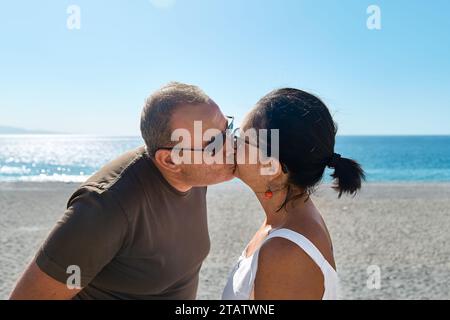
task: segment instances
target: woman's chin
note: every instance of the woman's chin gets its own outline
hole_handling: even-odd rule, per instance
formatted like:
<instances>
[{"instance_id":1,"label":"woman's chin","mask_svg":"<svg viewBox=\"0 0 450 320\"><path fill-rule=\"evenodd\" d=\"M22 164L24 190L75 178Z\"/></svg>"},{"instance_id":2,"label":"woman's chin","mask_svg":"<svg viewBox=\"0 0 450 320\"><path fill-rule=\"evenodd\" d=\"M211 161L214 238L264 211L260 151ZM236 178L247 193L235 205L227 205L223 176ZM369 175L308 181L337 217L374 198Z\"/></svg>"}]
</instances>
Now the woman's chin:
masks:
<instances>
[{"instance_id":1,"label":"woman's chin","mask_svg":"<svg viewBox=\"0 0 450 320\"><path fill-rule=\"evenodd\" d=\"M233 173L234 176L245 183L247 182L248 178L248 168L246 168L246 165L239 165L239 164L235 166L235 169Z\"/></svg>"}]
</instances>

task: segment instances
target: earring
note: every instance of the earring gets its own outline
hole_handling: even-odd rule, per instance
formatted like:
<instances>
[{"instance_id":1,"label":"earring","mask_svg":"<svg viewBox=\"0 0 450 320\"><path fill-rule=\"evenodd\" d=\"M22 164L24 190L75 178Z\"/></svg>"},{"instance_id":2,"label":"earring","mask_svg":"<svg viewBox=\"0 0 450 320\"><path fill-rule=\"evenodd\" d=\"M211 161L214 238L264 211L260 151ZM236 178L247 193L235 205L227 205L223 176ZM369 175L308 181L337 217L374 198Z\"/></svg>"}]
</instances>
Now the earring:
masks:
<instances>
[{"instance_id":1,"label":"earring","mask_svg":"<svg viewBox=\"0 0 450 320\"><path fill-rule=\"evenodd\" d=\"M265 190L264 197L264 198L269 200L270 199L273 197L273 193L270 189L270 187L266 192Z\"/></svg>"}]
</instances>

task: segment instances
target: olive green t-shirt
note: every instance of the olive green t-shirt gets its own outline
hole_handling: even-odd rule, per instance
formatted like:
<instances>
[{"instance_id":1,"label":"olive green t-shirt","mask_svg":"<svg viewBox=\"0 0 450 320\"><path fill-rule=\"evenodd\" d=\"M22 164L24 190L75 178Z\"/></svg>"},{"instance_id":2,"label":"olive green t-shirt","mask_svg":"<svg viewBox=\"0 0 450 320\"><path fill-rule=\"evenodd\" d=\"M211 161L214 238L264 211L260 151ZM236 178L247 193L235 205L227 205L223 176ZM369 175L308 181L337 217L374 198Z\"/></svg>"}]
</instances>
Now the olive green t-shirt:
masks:
<instances>
[{"instance_id":1,"label":"olive green t-shirt","mask_svg":"<svg viewBox=\"0 0 450 320\"><path fill-rule=\"evenodd\" d=\"M37 254L36 261L41 270L53 278L63 283L75 272L69 266L79 266L82 290L76 295L74 299L196 299L199 270L210 249L210 241L207 227L206 204L206 187L193 188L187 192L179 192L167 182L148 156L143 146L125 154L107 164L81 186L69 199L66 212L49 235Z\"/></svg>"}]
</instances>

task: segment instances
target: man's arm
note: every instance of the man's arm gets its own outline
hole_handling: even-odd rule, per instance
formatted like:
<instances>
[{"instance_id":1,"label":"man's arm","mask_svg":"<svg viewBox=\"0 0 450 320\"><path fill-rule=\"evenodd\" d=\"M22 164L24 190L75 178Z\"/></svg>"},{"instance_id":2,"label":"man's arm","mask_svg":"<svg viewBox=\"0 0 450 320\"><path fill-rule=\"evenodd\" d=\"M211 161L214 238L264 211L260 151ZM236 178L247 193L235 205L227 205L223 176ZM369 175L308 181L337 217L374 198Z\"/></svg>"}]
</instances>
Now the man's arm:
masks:
<instances>
[{"instance_id":1,"label":"man's arm","mask_svg":"<svg viewBox=\"0 0 450 320\"><path fill-rule=\"evenodd\" d=\"M33 258L33 260L19 279L9 298L12 300L68 300L75 296L81 289L69 289L67 285L56 280L49 276L41 270Z\"/></svg>"},{"instance_id":2,"label":"man's arm","mask_svg":"<svg viewBox=\"0 0 450 320\"><path fill-rule=\"evenodd\" d=\"M127 228L127 221L125 215L110 196L105 192L101 194L85 188L76 191L69 201L67 210L44 241L31 263L20 278L11 294L10 299L70 299L81 290L72 290L65 285L71 274L67 273L70 267L75 266L79 269L80 287L86 287L96 276L114 257L122 246Z\"/></svg>"}]
</instances>

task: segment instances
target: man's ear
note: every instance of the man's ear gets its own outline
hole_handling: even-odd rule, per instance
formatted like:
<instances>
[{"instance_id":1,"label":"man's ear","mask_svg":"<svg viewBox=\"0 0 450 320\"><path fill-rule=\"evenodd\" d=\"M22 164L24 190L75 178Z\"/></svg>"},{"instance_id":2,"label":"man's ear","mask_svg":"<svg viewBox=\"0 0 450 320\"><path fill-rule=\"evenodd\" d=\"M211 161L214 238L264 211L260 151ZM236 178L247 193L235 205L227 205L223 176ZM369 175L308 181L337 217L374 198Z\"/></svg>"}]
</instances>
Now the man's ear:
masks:
<instances>
[{"instance_id":1,"label":"man's ear","mask_svg":"<svg viewBox=\"0 0 450 320\"><path fill-rule=\"evenodd\" d=\"M181 171L181 167L173 161L171 155L171 151L169 150L161 150L163 149L156 151L154 159L156 163L163 168L169 171L174 173L178 173Z\"/></svg>"}]
</instances>

